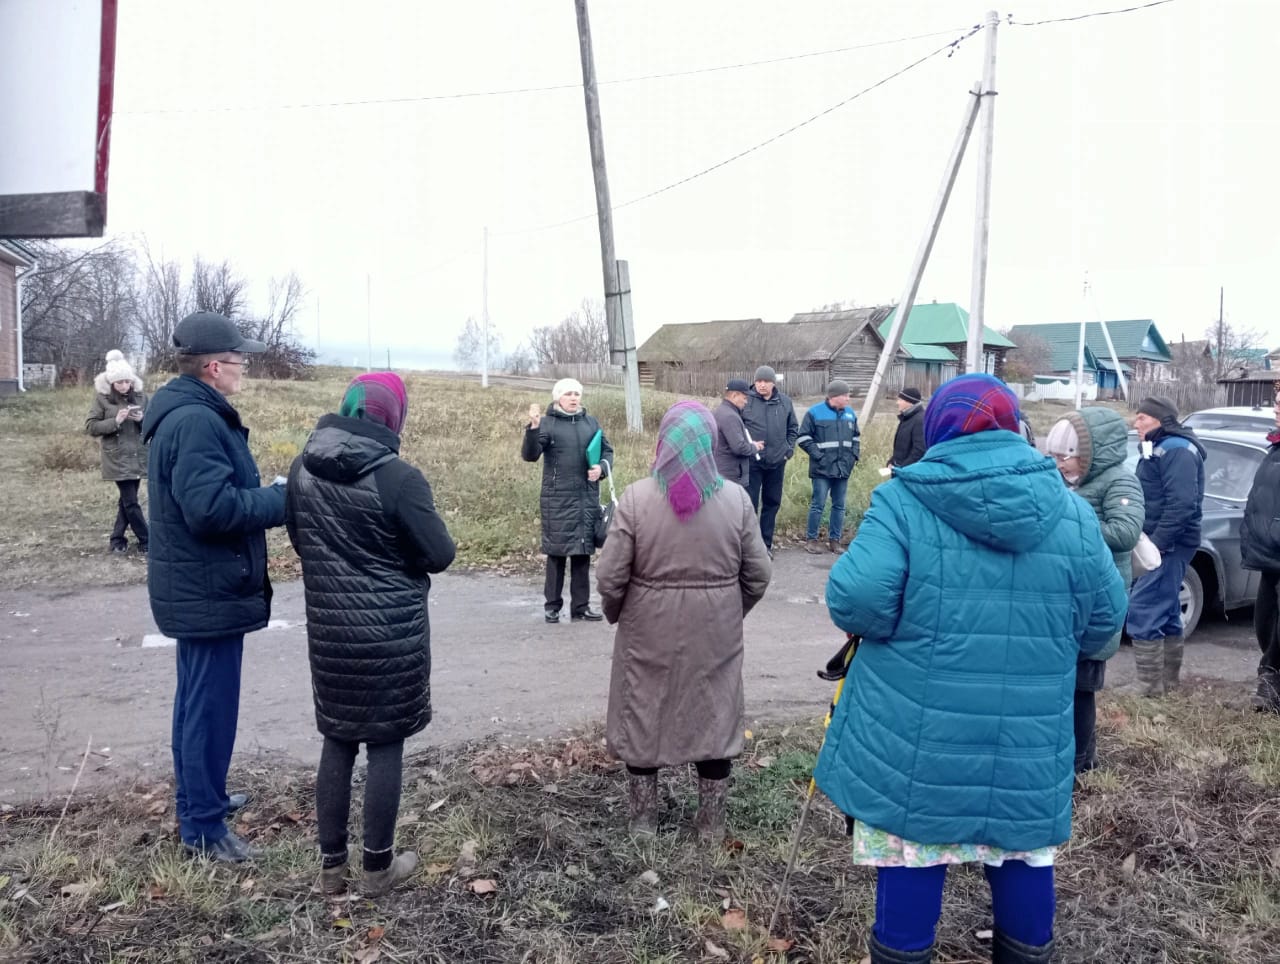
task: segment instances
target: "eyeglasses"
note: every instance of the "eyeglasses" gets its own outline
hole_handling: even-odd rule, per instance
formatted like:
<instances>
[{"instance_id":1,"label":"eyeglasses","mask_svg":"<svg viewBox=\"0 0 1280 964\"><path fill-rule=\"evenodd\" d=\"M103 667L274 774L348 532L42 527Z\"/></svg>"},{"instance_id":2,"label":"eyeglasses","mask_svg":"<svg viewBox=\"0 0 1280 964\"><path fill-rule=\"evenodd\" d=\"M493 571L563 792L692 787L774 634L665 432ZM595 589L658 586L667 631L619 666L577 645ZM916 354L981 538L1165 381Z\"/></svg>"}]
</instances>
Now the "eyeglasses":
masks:
<instances>
[{"instance_id":1,"label":"eyeglasses","mask_svg":"<svg viewBox=\"0 0 1280 964\"><path fill-rule=\"evenodd\" d=\"M216 359L203 366L207 368L215 362L221 365L235 365L240 367L244 370L247 370L250 366L250 362L247 358L240 361L221 359Z\"/></svg>"}]
</instances>

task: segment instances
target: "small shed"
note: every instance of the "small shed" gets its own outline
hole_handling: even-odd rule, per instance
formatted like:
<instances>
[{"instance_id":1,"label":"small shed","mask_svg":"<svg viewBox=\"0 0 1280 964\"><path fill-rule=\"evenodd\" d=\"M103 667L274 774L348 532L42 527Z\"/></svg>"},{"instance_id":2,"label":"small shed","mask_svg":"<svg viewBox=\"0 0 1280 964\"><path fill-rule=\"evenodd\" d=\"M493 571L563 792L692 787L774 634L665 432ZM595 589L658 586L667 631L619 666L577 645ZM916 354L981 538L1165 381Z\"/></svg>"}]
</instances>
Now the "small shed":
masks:
<instances>
[{"instance_id":1,"label":"small shed","mask_svg":"<svg viewBox=\"0 0 1280 964\"><path fill-rule=\"evenodd\" d=\"M1269 370L1231 372L1225 377L1218 379L1218 384L1226 389L1226 405L1234 407L1250 407L1271 408L1275 405L1277 392L1280 388L1280 371Z\"/></svg>"},{"instance_id":2,"label":"small shed","mask_svg":"<svg viewBox=\"0 0 1280 964\"><path fill-rule=\"evenodd\" d=\"M764 322L758 318L688 323L671 323L663 325L637 349L637 364L640 383L647 387L654 387L659 371L692 367L722 367L733 369L747 365L753 368L760 363L758 353L754 348L758 343L757 333Z\"/></svg>"},{"instance_id":3,"label":"small shed","mask_svg":"<svg viewBox=\"0 0 1280 964\"><path fill-rule=\"evenodd\" d=\"M883 307L797 313L784 326L767 326L768 344L767 356L785 368L821 372L823 381L838 379L848 382L854 394L863 395L869 387L885 341L876 328L891 309Z\"/></svg>"}]
</instances>

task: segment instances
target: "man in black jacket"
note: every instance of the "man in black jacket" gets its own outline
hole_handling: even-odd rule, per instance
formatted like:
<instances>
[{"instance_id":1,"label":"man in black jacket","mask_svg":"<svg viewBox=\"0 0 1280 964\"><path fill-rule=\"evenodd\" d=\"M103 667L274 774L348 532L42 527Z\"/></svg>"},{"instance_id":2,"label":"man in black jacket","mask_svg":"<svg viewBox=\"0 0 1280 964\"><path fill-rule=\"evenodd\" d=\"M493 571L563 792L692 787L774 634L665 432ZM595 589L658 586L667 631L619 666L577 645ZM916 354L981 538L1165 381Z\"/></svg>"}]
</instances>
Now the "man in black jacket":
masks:
<instances>
[{"instance_id":1,"label":"man in black jacket","mask_svg":"<svg viewBox=\"0 0 1280 964\"><path fill-rule=\"evenodd\" d=\"M899 425L896 429L891 458L887 464L891 467L902 467L913 464L924 456L926 449L924 437L922 396L918 388L906 387L899 392L897 400Z\"/></svg>"},{"instance_id":2,"label":"man in black jacket","mask_svg":"<svg viewBox=\"0 0 1280 964\"><path fill-rule=\"evenodd\" d=\"M1186 569L1199 546L1204 488L1204 451L1194 432L1178 423L1175 403L1160 396L1141 400L1133 424L1140 437L1141 456L1136 471L1146 502L1143 530L1161 553L1161 566L1137 579L1132 588L1126 625L1133 642L1139 693L1158 697L1177 688L1183 655L1183 640L1179 594Z\"/></svg>"},{"instance_id":3,"label":"man in black jacket","mask_svg":"<svg viewBox=\"0 0 1280 964\"><path fill-rule=\"evenodd\" d=\"M723 477L745 488L749 486L750 464L764 446L764 441L753 441L748 437L741 412L747 403L747 395L751 387L745 380L734 378L727 382L722 402L713 413L716 429L714 444L714 456L717 467Z\"/></svg>"},{"instance_id":4,"label":"man in black jacket","mask_svg":"<svg viewBox=\"0 0 1280 964\"><path fill-rule=\"evenodd\" d=\"M776 373L770 366L761 366L756 370L754 385L747 397L747 403L743 413L743 420L751 440L764 442L757 459L750 463L748 490L753 506L760 512L761 536L771 556L776 517L781 504L786 463L793 455L799 433L798 424L791 399L776 388Z\"/></svg>"},{"instance_id":5,"label":"man in black jacket","mask_svg":"<svg viewBox=\"0 0 1280 964\"><path fill-rule=\"evenodd\" d=\"M151 446L148 467L150 526L149 598L159 630L177 640L177 677L172 734L179 832L189 853L237 863L258 854L226 826L225 817L248 801L244 795L227 796L226 780L236 734L244 634L267 626L271 593L267 570L266 529L283 524L285 498L284 485L262 486L239 414L226 399L239 391L249 354L265 351L264 343L246 339L229 319L212 312L197 312L181 320L173 332L180 375L155 393L143 419L142 433Z\"/></svg>"},{"instance_id":6,"label":"man in black jacket","mask_svg":"<svg viewBox=\"0 0 1280 964\"><path fill-rule=\"evenodd\" d=\"M1280 517L1280 398L1276 404L1276 429L1266 436L1270 446L1254 477L1245 510L1240 533L1243 568L1261 572L1254 612L1255 631L1262 655L1258 669L1257 689L1251 703L1258 711L1280 713L1280 527L1275 524Z\"/></svg>"}]
</instances>

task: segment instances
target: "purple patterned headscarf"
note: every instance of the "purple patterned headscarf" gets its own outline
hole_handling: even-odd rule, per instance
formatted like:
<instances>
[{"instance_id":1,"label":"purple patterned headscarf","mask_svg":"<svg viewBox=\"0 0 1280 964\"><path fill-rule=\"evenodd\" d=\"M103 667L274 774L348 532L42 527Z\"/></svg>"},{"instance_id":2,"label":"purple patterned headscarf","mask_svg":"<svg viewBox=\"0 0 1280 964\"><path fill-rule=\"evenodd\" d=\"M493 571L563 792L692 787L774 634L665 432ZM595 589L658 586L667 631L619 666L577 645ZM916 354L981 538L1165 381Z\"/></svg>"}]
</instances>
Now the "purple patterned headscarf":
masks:
<instances>
[{"instance_id":1,"label":"purple patterned headscarf","mask_svg":"<svg viewBox=\"0 0 1280 964\"><path fill-rule=\"evenodd\" d=\"M398 434L402 431L407 415L407 394L405 386L400 376L392 372L372 372L357 376L347 387L339 411L341 415L369 420L383 425Z\"/></svg>"},{"instance_id":2,"label":"purple patterned headscarf","mask_svg":"<svg viewBox=\"0 0 1280 964\"><path fill-rule=\"evenodd\" d=\"M1020 432L1018 399L1004 383L990 375L974 373L956 377L944 383L932 396L925 413L924 431L926 448L962 435L998 429Z\"/></svg>"},{"instance_id":3,"label":"purple patterned headscarf","mask_svg":"<svg viewBox=\"0 0 1280 964\"><path fill-rule=\"evenodd\" d=\"M664 416L660 425L655 458L651 471L679 520L683 522L691 518L724 483L713 458L715 424L712 414L704 405L695 401L683 401L672 406Z\"/></svg>"}]
</instances>

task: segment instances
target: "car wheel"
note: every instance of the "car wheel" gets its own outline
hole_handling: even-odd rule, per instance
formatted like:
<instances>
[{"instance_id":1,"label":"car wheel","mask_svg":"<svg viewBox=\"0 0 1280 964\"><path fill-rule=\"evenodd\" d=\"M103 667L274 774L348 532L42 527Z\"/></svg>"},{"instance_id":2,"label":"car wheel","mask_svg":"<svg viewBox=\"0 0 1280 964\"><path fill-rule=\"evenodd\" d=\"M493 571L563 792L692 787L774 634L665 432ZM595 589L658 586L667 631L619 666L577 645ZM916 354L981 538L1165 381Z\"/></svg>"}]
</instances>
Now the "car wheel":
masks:
<instances>
[{"instance_id":1,"label":"car wheel","mask_svg":"<svg viewBox=\"0 0 1280 964\"><path fill-rule=\"evenodd\" d=\"M1179 600L1184 639L1191 636L1197 627L1204 610L1204 591L1201 579L1194 567L1188 566L1179 591Z\"/></svg>"}]
</instances>

